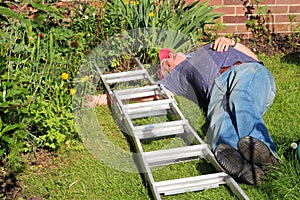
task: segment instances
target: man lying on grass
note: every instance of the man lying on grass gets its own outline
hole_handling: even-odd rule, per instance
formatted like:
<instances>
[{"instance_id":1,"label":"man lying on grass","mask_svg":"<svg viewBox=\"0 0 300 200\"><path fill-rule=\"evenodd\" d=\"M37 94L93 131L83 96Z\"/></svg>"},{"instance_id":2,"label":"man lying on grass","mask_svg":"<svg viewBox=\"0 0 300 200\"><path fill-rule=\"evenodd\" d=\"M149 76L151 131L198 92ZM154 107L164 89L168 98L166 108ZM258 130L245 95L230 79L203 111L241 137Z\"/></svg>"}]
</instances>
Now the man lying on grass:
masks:
<instances>
[{"instance_id":1,"label":"man lying on grass","mask_svg":"<svg viewBox=\"0 0 300 200\"><path fill-rule=\"evenodd\" d=\"M220 37L212 44L208 44L187 55L180 53L174 53L171 49L164 48L159 51L160 65L158 72L158 76L161 80L156 83L161 84L168 90L171 95L178 95L183 96L197 103L202 106L204 104L207 110L207 116L210 123L207 134L207 142L211 147L216 159L224 170L234 178L239 181L253 185L257 185L262 181L265 174L271 165L279 166L280 162L276 155L276 147L271 138L265 125L262 117L273 101L276 91L275 83L272 74L258 60L257 56L248 48L232 39ZM101 95L91 99L91 105L96 104L100 105L109 103L105 95Z\"/></svg>"}]
</instances>

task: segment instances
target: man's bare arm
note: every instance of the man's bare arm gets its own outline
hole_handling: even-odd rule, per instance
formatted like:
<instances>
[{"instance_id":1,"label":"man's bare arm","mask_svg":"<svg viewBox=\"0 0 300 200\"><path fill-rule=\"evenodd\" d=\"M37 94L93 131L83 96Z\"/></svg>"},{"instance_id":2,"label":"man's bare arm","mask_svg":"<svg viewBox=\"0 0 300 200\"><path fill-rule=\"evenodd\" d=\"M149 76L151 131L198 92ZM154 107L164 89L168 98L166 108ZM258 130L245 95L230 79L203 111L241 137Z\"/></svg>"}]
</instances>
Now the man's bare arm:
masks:
<instances>
[{"instance_id":1,"label":"man's bare arm","mask_svg":"<svg viewBox=\"0 0 300 200\"><path fill-rule=\"evenodd\" d=\"M98 95L91 95L86 97L86 107L91 108L97 105L97 106L101 105L105 105L110 104L110 100L107 94L102 94ZM130 99L130 102L145 102L149 101L158 100L159 98L159 97L155 95L156 96L150 96L138 98Z\"/></svg>"},{"instance_id":2,"label":"man's bare arm","mask_svg":"<svg viewBox=\"0 0 300 200\"><path fill-rule=\"evenodd\" d=\"M233 46L235 43L235 41L229 38L224 37L220 37L215 40L215 41L212 45L212 46L210 47L219 52L226 51L228 50L229 46ZM236 43L236 45L234 47L235 49L240 51L256 60L258 60L258 59L255 53L249 49L249 48L244 45L240 43Z\"/></svg>"},{"instance_id":3,"label":"man's bare arm","mask_svg":"<svg viewBox=\"0 0 300 200\"><path fill-rule=\"evenodd\" d=\"M250 49L244 45L240 43L239 44L238 42L234 48L240 51L256 60L258 60L258 58L256 54Z\"/></svg>"}]
</instances>

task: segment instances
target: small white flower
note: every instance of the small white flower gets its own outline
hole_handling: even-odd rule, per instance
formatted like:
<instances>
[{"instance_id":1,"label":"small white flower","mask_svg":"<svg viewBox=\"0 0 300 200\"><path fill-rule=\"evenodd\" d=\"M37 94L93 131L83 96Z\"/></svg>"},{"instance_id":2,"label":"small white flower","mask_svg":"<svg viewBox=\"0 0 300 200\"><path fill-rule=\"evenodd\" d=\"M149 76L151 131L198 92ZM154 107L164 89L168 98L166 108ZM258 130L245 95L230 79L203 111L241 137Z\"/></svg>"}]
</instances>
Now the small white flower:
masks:
<instances>
[{"instance_id":1,"label":"small white flower","mask_svg":"<svg viewBox=\"0 0 300 200\"><path fill-rule=\"evenodd\" d=\"M93 18L95 18L96 14L94 11L92 15L93 15Z\"/></svg>"},{"instance_id":2,"label":"small white flower","mask_svg":"<svg viewBox=\"0 0 300 200\"><path fill-rule=\"evenodd\" d=\"M292 144L291 142L291 146L293 149L297 149L298 145L294 142Z\"/></svg>"},{"instance_id":3,"label":"small white flower","mask_svg":"<svg viewBox=\"0 0 300 200\"><path fill-rule=\"evenodd\" d=\"M86 20L89 18L87 15L83 18Z\"/></svg>"}]
</instances>

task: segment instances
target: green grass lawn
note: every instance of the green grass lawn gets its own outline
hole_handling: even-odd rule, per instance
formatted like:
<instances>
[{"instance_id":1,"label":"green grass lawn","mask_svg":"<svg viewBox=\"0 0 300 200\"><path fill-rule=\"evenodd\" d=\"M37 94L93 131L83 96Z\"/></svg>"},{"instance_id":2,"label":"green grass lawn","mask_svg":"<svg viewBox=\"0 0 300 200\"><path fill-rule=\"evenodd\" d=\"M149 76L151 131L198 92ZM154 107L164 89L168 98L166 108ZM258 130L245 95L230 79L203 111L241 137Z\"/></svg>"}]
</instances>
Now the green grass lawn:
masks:
<instances>
[{"instance_id":1,"label":"green grass lawn","mask_svg":"<svg viewBox=\"0 0 300 200\"><path fill-rule=\"evenodd\" d=\"M119 128L115 123L110 110L107 106L102 106L96 109L97 116L102 130L115 147L123 150L124 154L117 155L107 147L105 152L103 148L99 148L99 153L95 149L92 151L85 150L81 151L63 151L53 158L51 162L48 166L41 165L27 169L24 173L19 175L18 179L22 181L22 186L24 193L27 197L39 196L45 199L86 199L90 200L94 199L105 200L118 199L122 200L141 199L151 199L146 188L145 188L141 177L132 164L133 162L125 163L124 160L130 159L131 147L126 136L123 135ZM260 58L273 74L277 84L277 95L273 104L264 116L265 121L270 133L278 148L278 154L282 161L282 165L279 169L273 170L266 176L266 180L259 186L252 186L240 184L243 189L250 198L259 200L264 199L300 199L300 165L295 162L290 146L291 143L300 139L300 125L299 121L300 117L299 111L300 107L300 56L288 59L279 56L271 57L261 55ZM198 161L180 164L159 169L153 174L159 178L171 176L196 175L201 171L212 171L213 169L206 163L202 163ZM221 199L235 199L226 185L219 188L165 197L162 199ZM199 119L196 125L202 138L205 134L205 119L201 110L191 113L198 113ZM124 166L129 166L132 171L118 170ZM96 143L92 145L108 145L104 143ZM188 119L189 113L184 113ZM186 105L180 105L182 108Z\"/></svg>"}]
</instances>

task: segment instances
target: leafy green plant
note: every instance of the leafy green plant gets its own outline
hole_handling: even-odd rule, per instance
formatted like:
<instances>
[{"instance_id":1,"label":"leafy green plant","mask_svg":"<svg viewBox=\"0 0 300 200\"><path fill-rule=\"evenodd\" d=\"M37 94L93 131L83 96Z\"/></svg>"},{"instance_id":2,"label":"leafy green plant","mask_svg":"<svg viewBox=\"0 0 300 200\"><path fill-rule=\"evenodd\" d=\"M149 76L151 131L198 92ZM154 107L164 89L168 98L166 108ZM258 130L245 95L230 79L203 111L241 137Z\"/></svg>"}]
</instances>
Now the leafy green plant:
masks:
<instances>
[{"instance_id":1,"label":"leafy green plant","mask_svg":"<svg viewBox=\"0 0 300 200\"><path fill-rule=\"evenodd\" d=\"M32 103L32 92L35 87L31 87L32 79L29 68L27 67L23 68L22 65L28 61L27 55L29 51L27 50L30 35L26 31L26 27L24 27L24 20L17 20L22 16L13 14L10 12L5 12L8 10L1 7L2 11L8 16L12 15L11 21L15 24L15 26L3 27L0 31L0 58L1 56L0 69L1 78L0 81L0 116L1 120L0 133L0 158L7 158L1 161L14 170L18 170L21 168L19 160L19 152L27 149L27 145L30 141L29 135L26 127L30 124L30 114L28 110L28 105ZM26 21L27 25L27 28L30 27L30 22Z\"/></svg>"},{"instance_id":2,"label":"leafy green plant","mask_svg":"<svg viewBox=\"0 0 300 200\"><path fill-rule=\"evenodd\" d=\"M270 37L271 30L266 26L266 22L270 17L270 11L267 6L268 5L260 6L261 0L255 0L251 3L247 0L243 0L243 4L247 11L245 12L246 16L248 19L246 23L246 28L250 30L252 33L254 38L266 38ZM255 14L254 12L256 6L257 11Z\"/></svg>"},{"instance_id":3,"label":"leafy green plant","mask_svg":"<svg viewBox=\"0 0 300 200\"><path fill-rule=\"evenodd\" d=\"M0 55L1 59L0 66L1 77L0 86L1 97L0 110L1 125L0 132L0 157L5 166L15 170L20 166L20 152L25 152L31 149L33 145L42 145L53 149L57 149L70 139L78 138L74 127L71 103L72 96L75 92L73 85L72 80L81 64L85 58L85 50L89 48L83 33L77 32L69 26L59 26L61 22L62 16L59 10L50 5L26 1L27 2L1 4L0 10L2 28L0 31ZM61 73L67 72L70 77L66 80L62 80ZM32 10L26 10L29 6Z\"/></svg>"},{"instance_id":4,"label":"leafy green plant","mask_svg":"<svg viewBox=\"0 0 300 200\"><path fill-rule=\"evenodd\" d=\"M128 63L124 57L135 55L139 56L143 62L153 63L157 62L157 52L159 48L164 47L172 48L177 51L188 51L194 47L203 35L207 25L215 24L214 19L218 18L221 14L212 12L216 7L208 6L206 1L201 3L197 1L188 4L184 1L176 0L166 1L142 0L138 1L130 0L113 0L103 2L105 9L105 20L104 29L112 30L107 36L113 33L113 37L108 37L105 41L103 45L98 46L94 52L98 66L107 67L106 71L115 71L124 68Z\"/></svg>"},{"instance_id":5,"label":"leafy green plant","mask_svg":"<svg viewBox=\"0 0 300 200\"><path fill-rule=\"evenodd\" d=\"M128 53L118 58L119 52L110 51L97 54L97 59L106 53L109 59L105 62L113 61L117 64L126 61L129 65L131 61L127 59L127 55L134 53L138 55L149 54L143 58L151 62L157 58L157 41L167 38L162 45L168 45L175 48L187 48L193 42L182 43L187 36L196 41L201 37L205 29L205 25L213 23L213 19L217 18L219 14L210 12L215 8L198 1L185 6L184 1L175 0L169 1L148 1L144 0L138 1L100 1L96 7L89 4L76 1L61 5L52 2L36 1L27 0L18 2L6 1L0 5L0 21L2 28L0 32L0 70L1 74L0 87L0 159L8 166L17 168L20 152L25 152L38 145L45 146L51 149L57 149L72 139L79 139L75 130L72 106L72 99L75 93L80 92L75 90L75 84L80 83L82 88L94 89L87 80L96 81L98 80L88 71L82 73L83 77L75 78L79 72L80 67L85 64L86 57L93 48L117 33L126 34L126 30L135 29L141 30L142 39L141 43L149 45L147 49L140 47L131 50L134 36L130 37L125 40L113 41L117 51L121 48ZM174 32L164 35L151 29L157 27L166 31L170 29ZM144 33L142 28L149 28ZM61 75L68 74L67 78Z\"/></svg>"},{"instance_id":6,"label":"leafy green plant","mask_svg":"<svg viewBox=\"0 0 300 200\"><path fill-rule=\"evenodd\" d=\"M193 42L197 42L202 37L207 25L214 24L214 19L220 17L221 13L212 12L216 7L207 5L207 0L201 3L199 0L187 5L185 1L176 0L166 1L151 1L145 0L137 1L123 0L125 1L114 0L107 2L106 13L108 22L112 22L112 27L118 26L120 31L125 30L130 31L130 30L153 27L163 29L167 31L173 31L178 33L167 36L165 44L170 47L178 47L181 38L175 38L180 34L190 38ZM150 35L153 39L160 38L153 31ZM170 46L169 42L172 42L172 46ZM112 19L110 19L112 15Z\"/></svg>"},{"instance_id":7,"label":"leafy green plant","mask_svg":"<svg viewBox=\"0 0 300 200\"><path fill-rule=\"evenodd\" d=\"M32 26L30 20L28 19L23 18L19 13L15 12L12 10L2 6L0 6L0 14L3 16L9 17L14 19L17 20L18 20L24 24L25 24L28 35L29 42L30 42L31 44L33 35Z\"/></svg>"},{"instance_id":8,"label":"leafy green plant","mask_svg":"<svg viewBox=\"0 0 300 200\"><path fill-rule=\"evenodd\" d=\"M300 24L298 20L297 22L297 15L289 15L290 28L291 34L288 35L288 37L290 44L291 48L294 49L295 47L300 45L299 41L300 33Z\"/></svg>"},{"instance_id":9,"label":"leafy green plant","mask_svg":"<svg viewBox=\"0 0 300 200\"><path fill-rule=\"evenodd\" d=\"M30 115L27 109L27 107L32 101L29 89L26 88L30 83L30 78L27 74L23 74L21 71L10 69L10 70L1 75L0 86L0 90L1 94L0 99L0 158L9 157L11 158L2 161L7 164L13 170L18 170L22 167L19 161L19 151L23 151L27 148L28 140L29 140L28 135L27 127L30 122Z\"/></svg>"}]
</instances>

